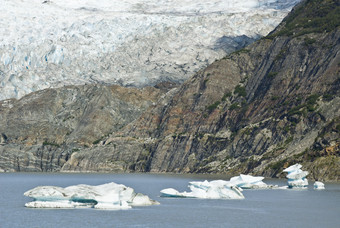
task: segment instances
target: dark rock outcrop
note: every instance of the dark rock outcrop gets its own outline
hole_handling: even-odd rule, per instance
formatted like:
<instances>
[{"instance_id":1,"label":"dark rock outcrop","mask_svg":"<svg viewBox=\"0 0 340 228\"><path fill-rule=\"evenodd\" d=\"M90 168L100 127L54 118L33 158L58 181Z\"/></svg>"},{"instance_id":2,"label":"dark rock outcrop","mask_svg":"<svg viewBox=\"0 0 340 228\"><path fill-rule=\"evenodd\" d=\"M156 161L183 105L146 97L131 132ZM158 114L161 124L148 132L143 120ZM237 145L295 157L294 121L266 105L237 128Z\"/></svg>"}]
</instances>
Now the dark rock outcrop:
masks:
<instances>
[{"instance_id":1,"label":"dark rock outcrop","mask_svg":"<svg viewBox=\"0 0 340 228\"><path fill-rule=\"evenodd\" d=\"M159 89L151 87L141 89L120 87L120 86L88 85L84 86L70 86L57 89L48 89L30 94L19 100L15 99L0 101L0 169L11 171L59 171L70 157L72 153L84 150L100 143L102 139L115 132L137 118L150 106L154 104L163 92Z\"/></svg>"}]
</instances>

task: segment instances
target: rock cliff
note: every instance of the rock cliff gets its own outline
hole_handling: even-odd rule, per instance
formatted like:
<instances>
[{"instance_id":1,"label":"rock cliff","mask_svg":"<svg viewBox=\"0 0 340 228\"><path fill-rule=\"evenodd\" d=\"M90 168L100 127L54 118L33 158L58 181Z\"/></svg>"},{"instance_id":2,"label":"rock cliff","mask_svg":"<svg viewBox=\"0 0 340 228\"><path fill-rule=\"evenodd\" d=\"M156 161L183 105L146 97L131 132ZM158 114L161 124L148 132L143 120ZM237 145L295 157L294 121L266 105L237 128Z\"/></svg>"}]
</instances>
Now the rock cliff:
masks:
<instances>
[{"instance_id":1,"label":"rock cliff","mask_svg":"<svg viewBox=\"0 0 340 228\"><path fill-rule=\"evenodd\" d=\"M235 174L240 173L249 173L274 177L282 175L282 169L296 162L303 163L311 173L311 178L323 180L340 180L339 130L340 100L339 95L340 49L339 10L339 4L335 1L306 1L297 7L273 33L248 47L230 55L199 72L170 94L157 105L113 137L109 138L103 147L106 152L112 143L116 145L123 139L132 141L133 150L115 148L114 155L120 154L119 160L123 165L121 170L160 172L210 172ZM72 170L83 170L81 163L86 163L93 152L89 151L86 157L74 156L78 166L66 166Z\"/></svg>"},{"instance_id":2,"label":"rock cliff","mask_svg":"<svg viewBox=\"0 0 340 228\"><path fill-rule=\"evenodd\" d=\"M0 169L11 171L58 171L73 152L77 152L82 148L87 148L97 144L105 137L120 129L138 117L151 105L158 100L158 98L167 89L164 85L157 89L153 87L149 87L142 89L119 87L121 86L86 85L82 86L68 86L57 89L49 89L29 94L19 100L13 99L0 101Z\"/></svg>"},{"instance_id":3,"label":"rock cliff","mask_svg":"<svg viewBox=\"0 0 340 228\"><path fill-rule=\"evenodd\" d=\"M72 138L73 131L86 132L87 122L81 121L84 131L66 124L52 124L58 116L53 106L46 106L50 114L46 116L51 126L40 127L33 131L35 135L51 132L45 142L43 137L31 136L26 139L19 139L7 132L10 127L14 131L22 131L16 126L2 128L0 155L2 157L0 167L4 170L30 170L29 156L42 157L38 162L47 164L39 167L53 167L45 170L80 171L171 172L209 173L225 173L232 174L247 173L272 177L281 177L283 168L297 162L302 163L310 173L310 178L327 181L340 181L340 66L340 6L338 1L311 0L303 2L294 9L275 31L264 38L239 51L233 53L203 69L180 86L161 93L159 89L151 89L154 99L150 96L146 106L130 118L122 111L121 115L127 120L118 127L113 120L119 117L111 115L112 120L105 123L94 122L90 129L97 129L81 137L81 133ZM1 103L5 110L1 110L1 121L13 108L26 115L26 111L10 100ZM56 149L51 143L65 143ZM100 108L96 106L94 115L100 115ZM32 125L42 124L42 120L32 121ZM78 147L72 148L72 141L77 141ZM29 150L26 142L33 142ZM50 151L58 151L53 157ZM141 99L133 104L141 104ZM58 104L65 103L62 98ZM64 96L66 100L73 96ZM30 99L31 95L21 100ZM101 139L95 144L94 139ZM38 142L43 144L37 147Z\"/></svg>"}]
</instances>

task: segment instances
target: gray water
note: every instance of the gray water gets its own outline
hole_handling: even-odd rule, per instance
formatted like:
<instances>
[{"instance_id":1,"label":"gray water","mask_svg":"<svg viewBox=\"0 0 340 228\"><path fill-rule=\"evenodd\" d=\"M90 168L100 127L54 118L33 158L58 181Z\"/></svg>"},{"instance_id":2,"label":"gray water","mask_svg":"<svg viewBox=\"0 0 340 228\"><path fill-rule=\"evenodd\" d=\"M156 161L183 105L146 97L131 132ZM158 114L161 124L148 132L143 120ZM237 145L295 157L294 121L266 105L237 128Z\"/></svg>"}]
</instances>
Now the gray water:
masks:
<instances>
[{"instance_id":1,"label":"gray water","mask_svg":"<svg viewBox=\"0 0 340 228\"><path fill-rule=\"evenodd\" d=\"M340 184L326 183L326 190L314 191L311 185L308 190L244 190L245 200L214 200L192 199L161 198L159 191L165 188L171 187L181 191L188 190L187 185L189 181L197 180L230 179L225 177L218 176L131 174L73 174L29 173L0 173L0 228L15 227L75 227L79 228L88 227L340 227ZM116 211L88 209L32 209L23 207L25 203L31 201L28 197L23 196L24 192L40 185L51 185L63 187L79 184L99 185L110 182L116 182L134 188L136 192L147 194L151 198L160 202L160 205L145 207L138 207L128 210ZM285 180L278 180L270 179L264 181L268 184L277 184L281 186L286 184Z\"/></svg>"}]
</instances>

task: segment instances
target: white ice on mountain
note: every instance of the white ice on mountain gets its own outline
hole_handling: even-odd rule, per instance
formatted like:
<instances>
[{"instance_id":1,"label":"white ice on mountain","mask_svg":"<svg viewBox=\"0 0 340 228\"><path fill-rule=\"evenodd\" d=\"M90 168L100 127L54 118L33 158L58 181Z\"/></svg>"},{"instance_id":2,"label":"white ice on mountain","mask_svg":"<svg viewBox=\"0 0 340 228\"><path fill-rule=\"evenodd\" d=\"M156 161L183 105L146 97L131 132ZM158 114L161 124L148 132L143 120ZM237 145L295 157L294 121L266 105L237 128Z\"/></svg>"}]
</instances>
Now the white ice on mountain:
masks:
<instances>
[{"instance_id":1,"label":"white ice on mountain","mask_svg":"<svg viewBox=\"0 0 340 228\"><path fill-rule=\"evenodd\" d=\"M173 188L169 188L161 190L161 196L164 197L188 198L214 199L245 199L242 193L242 189L233 184L228 181L219 180L209 181L206 180L202 182L197 181L191 182L190 181L188 186L192 192L179 192Z\"/></svg>"},{"instance_id":2,"label":"white ice on mountain","mask_svg":"<svg viewBox=\"0 0 340 228\"><path fill-rule=\"evenodd\" d=\"M261 36L265 35L275 28L299 0L248 0L244 1L228 0L184 0L123 0L119 1L105 0L53 0L49 1L37 0L11 0L0 3L0 72L0 100L13 97L18 98L28 93L50 87L58 87L71 84L100 83L114 83L126 86L140 86L151 85L161 80L183 81L204 66Z\"/></svg>"},{"instance_id":3,"label":"white ice on mountain","mask_svg":"<svg viewBox=\"0 0 340 228\"><path fill-rule=\"evenodd\" d=\"M134 206L147 206L157 204L159 203L153 200L152 200L147 196L140 193L135 193L134 189L121 184L111 183L96 186L86 185L77 185L64 188L53 186L39 186L24 193L24 195L33 198L33 201L25 204L26 207L33 208L67 208L90 207L98 209L112 209L110 210L128 209Z\"/></svg>"},{"instance_id":4,"label":"white ice on mountain","mask_svg":"<svg viewBox=\"0 0 340 228\"><path fill-rule=\"evenodd\" d=\"M288 178L288 187L291 188L307 188L308 186L308 181L306 177L308 175L308 171L305 171L301 170L302 166L301 164L295 164L283 170L283 172L287 172L288 173L286 177Z\"/></svg>"}]
</instances>

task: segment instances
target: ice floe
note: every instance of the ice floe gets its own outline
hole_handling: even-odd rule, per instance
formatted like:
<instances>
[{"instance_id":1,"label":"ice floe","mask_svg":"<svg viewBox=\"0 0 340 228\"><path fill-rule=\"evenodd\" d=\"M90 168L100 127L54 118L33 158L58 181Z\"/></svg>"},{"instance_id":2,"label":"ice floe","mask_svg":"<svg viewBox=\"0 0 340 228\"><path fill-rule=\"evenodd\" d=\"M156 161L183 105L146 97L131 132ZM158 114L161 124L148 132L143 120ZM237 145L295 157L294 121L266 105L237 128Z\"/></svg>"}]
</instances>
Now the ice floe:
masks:
<instances>
[{"instance_id":1,"label":"ice floe","mask_svg":"<svg viewBox=\"0 0 340 228\"><path fill-rule=\"evenodd\" d=\"M243 189L263 189L274 188L278 186L268 185L263 182L264 177L260 176L254 176L241 174L238 176L232 177L229 182Z\"/></svg>"},{"instance_id":2,"label":"ice floe","mask_svg":"<svg viewBox=\"0 0 340 228\"><path fill-rule=\"evenodd\" d=\"M319 181L316 181L314 184L314 189L316 190L320 190L325 189L324 185L325 184Z\"/></svg>"},{"instance_id":3,"label":"ice floe","mask_svg":"<svg viewBox=\"0 0 340 228\"><path fill-rule=\"evenodd\" d=\"M135 193L134 189L121 184L111 183L96 186L86 185L77 185L64 188L53 186L39 186L24 193L24 195L33 198L33 201L25 204L26 207L33 208L70 208L89 207L99 209L109 209L111 210L128 209L134 206L146 206L158 204L158 202L151 199L147 196L140 193Z\"/></svg>"},{"instance_id":4,"label":"ice floe","mask_svg":"<svg viewBox=\"0 0 340 228\"><path fill-rule=\"evenodd\" d=\"M308 186L308 181L306 177L308 175L308 171L305 171L301 170L302 166L303 165L297 164L295 164L283 170L283 172L287 172L288 173L286 177L288 178L288 187L291 188L307 188Z\"/></svg>"},{"instance_id":5,"label":"ice floe","mask_svg":"<svg viewBox=\"0 0 340 228\"><path fill-rule=\"evenodd\" d=\"M210 182L206 180L202 182L197 181L193 182L189 182L189 187L192 192L179 192L173 188L169 188L161 190L161 197L168 197L191 198L214 199L245 199L242 193L242 189L235 185L230 183L229 181L218 180L210 181Z\"/></svg>"}]
</instances>

